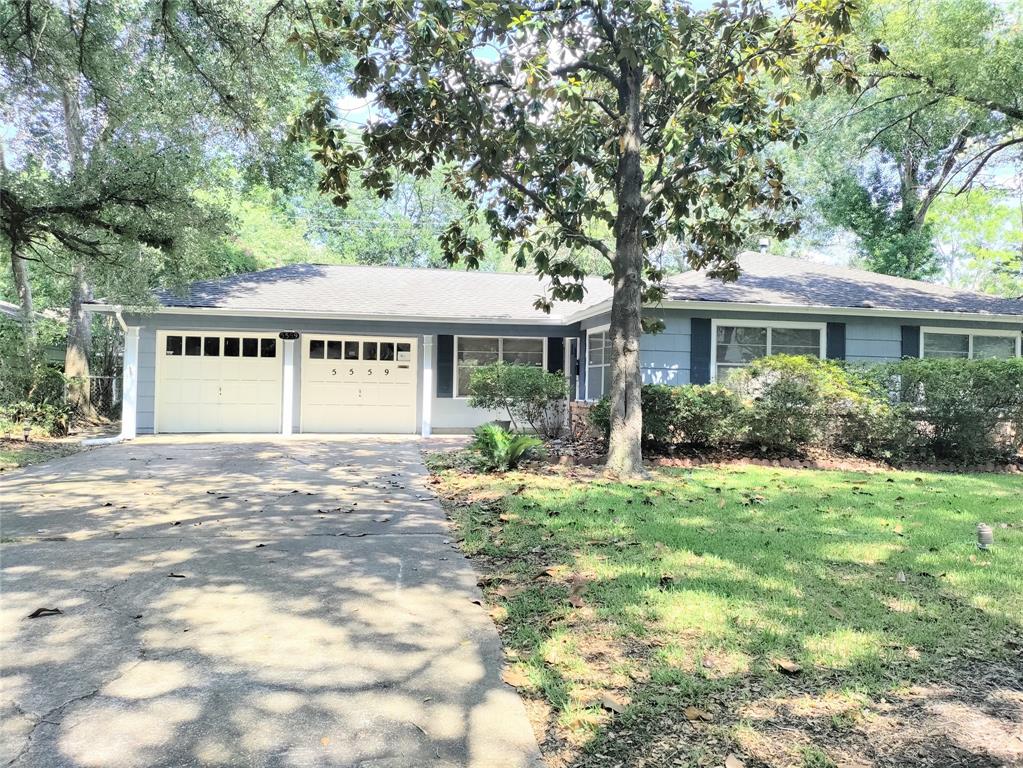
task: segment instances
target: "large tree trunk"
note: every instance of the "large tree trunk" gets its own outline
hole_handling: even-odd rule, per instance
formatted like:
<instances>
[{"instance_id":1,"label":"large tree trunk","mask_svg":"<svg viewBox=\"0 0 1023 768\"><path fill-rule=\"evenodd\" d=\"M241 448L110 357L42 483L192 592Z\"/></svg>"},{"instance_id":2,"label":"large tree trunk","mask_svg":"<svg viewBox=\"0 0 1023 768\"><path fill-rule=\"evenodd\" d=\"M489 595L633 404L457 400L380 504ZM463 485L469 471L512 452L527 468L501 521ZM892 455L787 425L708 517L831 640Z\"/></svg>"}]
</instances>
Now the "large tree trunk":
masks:
<instances>
[{"instance_id":1,"label":"large tree trunk","mask_svg":"<svg viewBox=\"0 0 1023 768\"><path fill-rule=\"evenodd\" d=\"M68 321L68 332L64 371L67 382L68 402L80 418L91 418L96 415L91 399L90 370L89 356L91 348L91 320L89 314L85 311L84 302L91 299L91 292L85 277L85 266L79 263L74 270Z\"/></svg>"},{"instance_id":2,"label":"large tree trunk","mask_svg":"<svg viewBox=\"0 0 1023 768\"><path fill-rule=\"evenodd\" d=\"M35 338L35 323L33 298L31 286L29 279L27 262L19 255L16 245L11 243L11 264L13 283L18 296L21 313L21 320L23 328L24 340L26 348L31 348Z\"/></svg>"},{"instance_id":3,"label":"large tree trunk","mask_svg":"<svg viewBox=\"0 0 1023 768\"><path fill-rule=\"evenodd\" d=\"M623 132L617 183L618 208L615 229L616 242L613 263L614 290L613 294L610 329L612 347L610 400L611 404L610 440L606 468L609 472L626 477L645 475L641 450L642 429L640 353L642 298L642 277L644 262L642 235L643 209L641 151L642 114L640 106L641 70L637 69L624 77L620 97L627 116L626 126Z\"/></svg>"},{"instance_id":4,"label":"large tree trunk","mask_svg":"<svg viewBox=\"0 0 1023 768\"><path fill-rule=\"evenodd\" d=\"M28 273L28 264L18 253L19 243L13 240L10 244L11 265L13 284L19 301L25 346L30 349L35 337L35 318L32 291ZM7 172L3 145L0 141L0 182L4 179Z\"/></svg>"},{"instance_id":5,"label":"large tree trunk","mask_svg":"<svg viewBox=\"0 0 1023 768\"><path fill-rule=\"evenodd\" d=\"M64 372L67 379L67 389L68 403L80 418L93 418L96 413L91 401L90 381L91 317L84 309L84 302L91 299L91 291L86 280L84 263L79 263L74 266L69 306L68 329ZM71 168L74 173L80 173L84 165L84 129L81 119L77 80L66 85L62 92L62 101L65 123L66 141Z\"/></svg>"}]
</instances>

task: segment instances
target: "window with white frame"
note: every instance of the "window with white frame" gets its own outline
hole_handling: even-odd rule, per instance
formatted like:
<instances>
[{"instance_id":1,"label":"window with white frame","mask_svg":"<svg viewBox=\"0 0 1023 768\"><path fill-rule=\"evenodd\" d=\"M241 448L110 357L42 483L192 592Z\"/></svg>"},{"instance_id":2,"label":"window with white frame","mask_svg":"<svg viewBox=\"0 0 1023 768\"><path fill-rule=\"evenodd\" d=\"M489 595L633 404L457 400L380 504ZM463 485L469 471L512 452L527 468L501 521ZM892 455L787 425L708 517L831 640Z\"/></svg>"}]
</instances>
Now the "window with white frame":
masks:
<instances>
[{"instance_id":1,"label":"window with white frame","mask_svg":"<svg viewBox=\"0 0 1023 768\"><path fill-rule=\"evenodd\" d=\"M797 355L823 357L824 324L772 323L744 323L724 320L716 323L714 360L715 366L715 381L722 382L737 369L744 367L755 359L775 354Z\"/></svg>"},{"instance_id":2,"label":"window with white frame","mask_svg":"<svg viewBox=\"0 0 1023 768\"><path fill-rule=\"evenodd\" d=\"M974 331L962 329L924 328L921 332L921 356L927 358L958 358L963 359L1008 358L1020 356L1020 334L1000 331Z\"/></svg>"},{"instance_id":3,"label":"window with white frame","mask_svg":"<svg viewBox=\"0 0 1023 768\"><path fill-rule=\"evenodd\" d=\"M609 329L603 329L589 332L587 336L587 358L586 399L591 401L598 400L605 395L610 384L611 343Z\"/></svg>"},{"instance_id":4,"label":"window with white frame","mask_svg":"<svg viewBox=\"0 0 1023 768\"><path fill-rule=\"evenodd\" d=\"M456 340L456 397L467 397L470 374L473 368L497 362L543 367L544 363L545 338L489 337L478 337L458 336Z\"/></svg>"}]
</instances>

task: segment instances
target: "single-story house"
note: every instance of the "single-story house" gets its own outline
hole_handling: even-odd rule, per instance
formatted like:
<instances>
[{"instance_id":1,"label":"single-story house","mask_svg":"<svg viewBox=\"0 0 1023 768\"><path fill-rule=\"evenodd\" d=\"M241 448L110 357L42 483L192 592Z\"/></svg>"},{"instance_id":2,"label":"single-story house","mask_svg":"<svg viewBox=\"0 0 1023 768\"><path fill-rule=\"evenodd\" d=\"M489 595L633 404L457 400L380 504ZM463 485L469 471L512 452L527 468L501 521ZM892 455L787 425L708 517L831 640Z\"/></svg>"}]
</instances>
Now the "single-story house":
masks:
<instances>
[{"instance_id":1,"label":"single-story house","mask_svg":"<svg viewBox=\"0 0 1023 768\"><path fill-rule=\"evenodd\" d=\"M185 295L160 294L158 307L144 312L96 302L93 311L116 313L126 332L123 434L190 432L316 433L353 432L428 434L465 431L496 416L469 407L465 391L471 367L496 360L541 366L566 375L573 399L594 401L603 395L609 384L610 285L593 278L581 303L557 303L548 315L533 306L543 287L535 275L312 264L288 266L193 284ZM648 311L664 320L664 332L642 337L641 361L643 382L676 385L713 382L757 357L782 352L859 362L893 361L905 357L1020 357L1023 332L1023 302L857 270L758 253L742 254L740 279L728 284L696 271L668 277L664 302Z\"/></svg>"}]
</instances>

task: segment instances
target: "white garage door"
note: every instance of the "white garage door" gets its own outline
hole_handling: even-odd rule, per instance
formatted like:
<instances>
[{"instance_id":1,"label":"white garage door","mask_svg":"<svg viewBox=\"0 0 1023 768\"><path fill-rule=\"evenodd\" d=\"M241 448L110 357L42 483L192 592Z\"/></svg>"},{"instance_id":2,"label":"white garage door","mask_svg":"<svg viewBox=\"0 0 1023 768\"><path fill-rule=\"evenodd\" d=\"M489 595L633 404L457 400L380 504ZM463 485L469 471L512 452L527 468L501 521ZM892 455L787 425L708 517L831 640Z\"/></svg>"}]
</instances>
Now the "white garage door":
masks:
<instances>
[{"instance_id":1,"label":"white garage door","mask_svg":"<svg viewBox=\"0 0 1023 768\"><path fill-rule=\"evenodd\" d=\"M282 371L281 343L274 334L170 332L159 332L157 339L156 431L165 433L180 432L279 432L281 423Z\"/></svg>"},{"instance_id":2,"label":"white garage door","mask_svg":"<svg viewBox=\"0 0 1023 768\"><path fill-rule=\"evenodd\" d=\"M329 432L412 433L416 432L416 404L417 372L415 339L305 334L302 339L301 382L301 430L306 433Z\"/></svg>"}]
</instances>

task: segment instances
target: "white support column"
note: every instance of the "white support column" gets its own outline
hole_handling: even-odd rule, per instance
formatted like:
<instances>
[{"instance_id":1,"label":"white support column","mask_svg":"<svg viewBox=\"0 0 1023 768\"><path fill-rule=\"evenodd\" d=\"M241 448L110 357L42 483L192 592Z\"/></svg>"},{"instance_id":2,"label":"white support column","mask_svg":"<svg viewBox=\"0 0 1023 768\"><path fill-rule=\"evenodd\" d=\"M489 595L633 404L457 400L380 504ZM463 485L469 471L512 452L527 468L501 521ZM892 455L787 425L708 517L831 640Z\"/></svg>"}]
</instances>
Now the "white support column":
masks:
<instances>
[{"instance_id":1,"label":"white support column","mask_svg":"<svg viewBox=\"0 0 1023 768\"><path fill-rule=\"evenodd\" d=\"M432 430L432 402L434 390L434 372L433 361L434 335L423 335L422 356L423 361L422 376L421 436L430 437Z\"/></svg>"},{"instance_id":2,"label":"white support column","mask_svg":"<svg viewBox=\"0 0 1023 768\"><path fill-rule=\"evenodd\" d=\"M286 436L293 434L294 426L294 380L295 372L294 367L296 340L286 338L283 342L283 371L282 404L281 434Z\"/></svg>"},{"instance_id":3,"label":"white support column","mask_svg":"<svg viewBox=\"0 0 1023 768\"><path fill-rule=\"evenodd\" d=\"M137 434L137 391L139 336L139 326L127 326L124 333L121 432L120 437L124 439L134 439Z\"/></svg>"}]
</instances>

